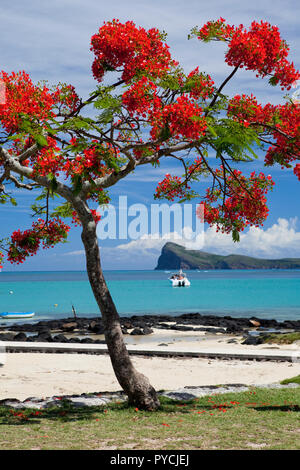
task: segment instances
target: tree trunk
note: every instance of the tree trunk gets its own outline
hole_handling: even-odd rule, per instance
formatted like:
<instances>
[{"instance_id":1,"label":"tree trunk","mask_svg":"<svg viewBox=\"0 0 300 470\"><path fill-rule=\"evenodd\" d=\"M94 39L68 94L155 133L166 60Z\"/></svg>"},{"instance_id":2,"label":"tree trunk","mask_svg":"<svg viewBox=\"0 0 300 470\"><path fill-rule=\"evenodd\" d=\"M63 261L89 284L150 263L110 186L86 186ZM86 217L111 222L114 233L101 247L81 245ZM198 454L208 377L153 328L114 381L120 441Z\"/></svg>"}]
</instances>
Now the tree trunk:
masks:
<instances>
[{"instance_id":1,"label":"tree trunk","mask_svg":"<svg viewBox=\"0 0 300 470\"><path fill-rule=\"evenodd\" d=\"M125 345L124 339L120 323L120 318L117 311L104 278L101 266L98 242L96 232L96 225L90 213L83 214L81 205L80 217L82 224L82 240L85 248L87 271L90 283L96 300L102 315L106 342L112 364L117 380L127 395L128 395L129 403L141 409L154 410L158 408L160 404L155 390L151 385L146 377L135 369L132 363Z\"/></svg>"}]
</instances>

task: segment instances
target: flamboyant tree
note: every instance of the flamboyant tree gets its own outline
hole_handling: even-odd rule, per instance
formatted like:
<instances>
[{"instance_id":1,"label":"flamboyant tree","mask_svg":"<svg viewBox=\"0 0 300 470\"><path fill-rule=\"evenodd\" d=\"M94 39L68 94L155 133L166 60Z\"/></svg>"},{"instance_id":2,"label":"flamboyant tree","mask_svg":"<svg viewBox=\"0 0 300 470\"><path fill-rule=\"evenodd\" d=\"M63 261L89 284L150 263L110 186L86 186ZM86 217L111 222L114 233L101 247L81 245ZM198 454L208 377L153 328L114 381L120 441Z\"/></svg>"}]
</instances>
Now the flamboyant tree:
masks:
<instances>
[{"instance_id":1,"label":"flamboyant tree","mask_svg":"<svg viewBox=\"0 0 300 470\"><path fill-rule=\"evenodd\" d=\"M252 95L227 96L223 94L224 87L240 68L251 70L259 77L268 78L269 83L288 90L300 77L299 73L287 59L289 49L276 27L266 22L253 22L249 28L228 25L222 18L193 29L190 36L203 41L223 41L226 47L225 61L233 70L218 88L211 77L197 68L186 74L172 58L163 33L154 28L147 30L129 21L123 24L117 20L104 23L91 39L91 50L94 54L92 72L98 84L87 100L80 99L72 85L60 84L52 88L43 83L35 85L25 71L9 73L2 71L0 77L5 96L0 105L1 132L0 137L0 201L16 203L6 188L8 183L20 188L40 190L40 194L32 208L37 220L26 231L16 230L2 247L11 263L22 263L41 248L49 248L66 239L70 228L62 219L69 217L81 227L90 284L102 315L107 345L116 377L132 403L142 408L155 409L159 404L155 391L145 376L136 371L132 364L123 340L118 313L106 284L101 267L96 228L100 218L93 206L109 202L109 189L140 166L148 164L157 166L162 158L170 157L182 162L182 176L167 174L156 189L155 198L188 200L196 197L204 203L204 221L238 240L239 232L252 225L262 225L268 214L266 194L274 184L270 176L253 172L248 176L235 168L239 162L252 161L258 148L265 152L265 166L279 164L283 167L294 167L294 173L300 180L299 147L299 105L290 99L279 105L262 104ZM208 175L212 183L204 194L197 194L197 181ZM49 210L49 200L55 196L61 201L54 211ZM103 85L104 77L108 78L109 72L114 76L110 85ZM210 157L214 154L217 162L212 166Z\"/></svg>"}]
</instances>

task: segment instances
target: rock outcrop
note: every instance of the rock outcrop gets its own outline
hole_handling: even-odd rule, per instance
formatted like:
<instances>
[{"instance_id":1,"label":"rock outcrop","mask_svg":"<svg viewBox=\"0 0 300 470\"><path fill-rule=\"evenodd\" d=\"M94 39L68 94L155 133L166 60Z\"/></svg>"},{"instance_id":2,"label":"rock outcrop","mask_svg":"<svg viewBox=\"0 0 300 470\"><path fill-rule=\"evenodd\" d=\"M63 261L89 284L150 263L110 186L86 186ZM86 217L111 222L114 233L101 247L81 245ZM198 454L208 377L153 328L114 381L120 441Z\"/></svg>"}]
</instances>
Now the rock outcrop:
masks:
<instances>
[{"instance_id":1,"label":"rock outcrop","mask_svg":"<svg viewBox=\"0 0 300 470\"><path fill-rule=\"evenodd\" d=\"M203 270L218 269L300 269L300 258L267 259L262 259L241 255L232 255L223 256L196 250L189 250L178 244L169 242L164 245L155 270L173 270L182 269L189 270L198 269Z\"/></svg>"}]
</instances>

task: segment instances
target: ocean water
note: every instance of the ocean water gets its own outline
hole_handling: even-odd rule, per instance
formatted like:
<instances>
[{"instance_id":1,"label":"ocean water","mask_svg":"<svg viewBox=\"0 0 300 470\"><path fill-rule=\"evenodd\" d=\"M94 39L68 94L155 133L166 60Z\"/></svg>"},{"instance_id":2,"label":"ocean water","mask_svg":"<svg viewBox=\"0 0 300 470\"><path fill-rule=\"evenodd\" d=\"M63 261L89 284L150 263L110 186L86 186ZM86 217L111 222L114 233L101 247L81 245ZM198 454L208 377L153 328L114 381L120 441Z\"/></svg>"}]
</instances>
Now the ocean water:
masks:
<instances>
[{"instance_id":1,"label":"ocean water","mask_svg":"<svg viewBox=\"0 0 300 470\"><path fill-rule=\"evenodd\" d=\"M258 316L264 318L273 318L281 321L287 319L300 319L300 270L219 270L217 271L191 271L187 273L192 285L187 288L172 288L168 280L169 272L163 271L106 271L105 276L120 315L125 316L148 314L162 314L177 315L182 313L197 312L204 314L227 315L234 317L245 317ZM0 272L0 312L9 311L35 311L35 320L72 316L72 303L75 307L78 316L96 316L99 312L85 272L58 272Z\"/></svg>"}]
</instances>

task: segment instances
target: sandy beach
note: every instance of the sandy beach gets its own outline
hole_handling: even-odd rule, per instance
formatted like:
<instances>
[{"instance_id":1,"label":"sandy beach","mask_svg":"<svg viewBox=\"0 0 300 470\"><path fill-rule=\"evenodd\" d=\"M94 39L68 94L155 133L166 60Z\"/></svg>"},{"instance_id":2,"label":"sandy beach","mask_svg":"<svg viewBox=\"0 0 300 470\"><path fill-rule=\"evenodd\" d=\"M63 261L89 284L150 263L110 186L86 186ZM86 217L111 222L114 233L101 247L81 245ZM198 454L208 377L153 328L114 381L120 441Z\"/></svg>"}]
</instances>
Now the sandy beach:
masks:
<instances>
[{"instance_id":1,"label":"sandy beach","mask_svg":"<svg viewBox=\"0 0 300 470\"><path fill-rule=\"evenodd\" d=\"M77 394L95 392L116 391L121 389L115 378L108 355L37 353L7 353L3 365L0 369L0 399L13 398L23 400L29 397L48 397L54 395ZM138 370L148 376L154 387L158 390L174 390L186 386L229 384L263 384L274 383L300 374L300 362L286 362L192 358L175 358L132 356L133 362ZM228 343L230 335L197 335L190 332L173 332L167 335L165 331L155 329L155 334L145 337L128 337L129 343L140 349L148 347L150 342L153 350L161 350L164 343L170 350L196 350L199 346L216 351L225 351L230 348L239 351L251 350L249 346ZM291 352L299 350L299 345L271 346L261 345L256 347L257 351L263 352L272 349Z\"/></svg>"}]
</instances>

